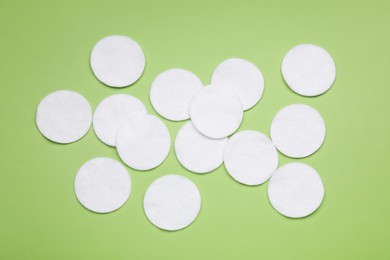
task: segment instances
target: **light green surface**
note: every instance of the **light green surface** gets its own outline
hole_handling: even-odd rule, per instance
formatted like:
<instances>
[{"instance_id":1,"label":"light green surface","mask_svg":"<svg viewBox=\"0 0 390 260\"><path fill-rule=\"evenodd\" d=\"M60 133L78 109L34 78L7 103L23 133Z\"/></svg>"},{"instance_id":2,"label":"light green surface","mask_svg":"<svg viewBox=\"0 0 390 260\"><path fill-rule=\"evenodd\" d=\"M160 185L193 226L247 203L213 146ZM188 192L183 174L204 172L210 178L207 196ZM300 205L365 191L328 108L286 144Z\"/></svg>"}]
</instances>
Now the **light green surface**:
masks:
<instances>
[{"instance_id":1,"label":"light green surface","mask_svg":"<svg viewBox=\"0 0 390 260\"><path fill-rule=\"evenodd\" d=\"M0 123L0 259L390 259L390 208L389 133L390 4L385 1L292 1L283 3L275 1L111 1L0 1ZM285 218L272 209L266 195L267 184L256 187L246 187L235 182L222 167L213 173L201 176L186 171L179 164L172 149L166 161L157 169L147 172L137 172L128 168L133 184L130 200L121 209L111 214L102 215L91 213L79 204L73 192L73 181L78 168L90 158L105 156L119 160L115 150L99 142L92 129L80 142L68 145L57 145L43 138L35 126L35 112L40 99L55 90L66 89L78 91L89 100L93 108L106 96L117 93L127 93L142 99L150 113L156 114L148 99L150 84L159 73L169 68L180 67L194 71L206 85L215 67L223 60L230 57L246 58L259 66L265 77L265 91L261 102L245 114L241 129L254 129L268 134L272 118L279 109L291 103L310 104L321 112L327 124L327 135L323 147L314 155L302 160L293 160L280 155L280 165L294 161L305 162L317 169L324 182L326 193L322 206L316 213L304 219L296 220ZM178 173L189 178L199 187L203 201L200 215L190 227L178 232L165 232L154 227L145 217L142 207L143 194L150 183L161 175ZM102 38L112 34L129 35L144 48L147 63L144 75L135 85L122 89L113 89L100 84L89 68L89 56L93 45ZM280 64L285 52L299 43L314 43L330 51L337 66L337 80L329 92L317 98L304 98L291 92L281 78ZM165 120L173 140L178 130L185 122L175 123Z\"/></svg>"}]
</instances>

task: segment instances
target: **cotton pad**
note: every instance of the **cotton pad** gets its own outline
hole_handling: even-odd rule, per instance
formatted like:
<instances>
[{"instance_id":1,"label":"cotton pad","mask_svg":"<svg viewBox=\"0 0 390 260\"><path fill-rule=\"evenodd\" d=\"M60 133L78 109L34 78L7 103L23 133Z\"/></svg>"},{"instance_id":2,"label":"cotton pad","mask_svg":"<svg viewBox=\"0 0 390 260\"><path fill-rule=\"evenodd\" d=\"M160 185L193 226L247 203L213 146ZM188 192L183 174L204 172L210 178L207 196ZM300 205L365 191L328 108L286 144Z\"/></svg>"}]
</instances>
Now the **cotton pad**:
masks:
<instances>
[{"instance_id":1,"label":"cotton pad","mask_svg":"<svg viewBox=\"0 0 390 260\"><path fill-rule=\"evenodd\" d=\"M324 196L324 187L320 175L311 167L302 163L289 163L279 168L271 177L268 187L268 196L273 208L283 215L292 218L301 218L309 215L315 211L320 205Z\"/></svg>"},{"instance_id":2,"label":"cotton pad","mask_svg":"<svg viewBox=\"0 0 390 260\"><path fill-rule=\"evenodd\" d=\"M326 130L324 121L320 113L310 106L302 104L293 104L283 108L277 113L272 122L270 132L272 141L278 150L287 156L294 158L302 158L310 155L317 151L324 141Z\"/></svg>"},{"instance_id":3,"label":"cotton pad","mask_svg":"<svg viewBox=\"0 0 390 260\"><path fill-rule=\"evenodd\" d=\"M196 75L189 71L182 69L170 69L160 74L154 81L150 90L150 97L151 103L154 108L159 114L167 119L174 121L181 121L189 118L189 105L194 93L203 87L202 83Z\"/></svg>"},{"instance_id":4,"label":"cotton pad","mask_svg":"<svg viewBox=\"0 0 390 260\"><path fill-rule=\"evenodd\" d=\"M79 170L75 178L74 187L77 198L83 206L92 211L99 213L107 213L118 209L126 202L130 194L131 188L131 180L129 175L123 165L113 159L107 158L95 158L85 163Z\"/></svg>"},{"instance_id":5,"label":"cotton pad","mask_svg":"<svg viewBox=\"0 0 390 260\"><path fill-rule=\"evenodd\" d=\"M98 80L107 85L113 87L123 87L131 85L139 79L143 72L145 65L145 59L144 54L140 46L133 40L125 36L116 35L112 36L109 36L99 41L94 47L92 51L90 61L92 70L94 74L98 79Z\"/></svg>"},{"instance_id":6,"label":"cotton pad","mask_svg":"<svg viewBox=\"0 0 390 260\"><path fill-rule=\"evenodd\" d=\"M224 162L228 173L238 182L248 185L258 185L263 183L269 179L278 166L278 154L276 149L269 138L260 132L248 130L246 131L242 131L235 134L230 138L225 149L224 156Z\"/></svg>"},{"instance_id":7,"label":"cotton pad","mask_svg":"<svg viewBox=\"0 0 390 260\"><path fill-rule=\"evenodd\" d=\"M214 170L220 166L223 162L223 154L225 146L228 140L227 138L215 139L207 137L202 134L193 126L192 122L187 122L179 131L175 140L175 153L180 163L187 169L196 173L206 173Z\"/></svg>"},{"instance_id":8,"label":"cotton pad","mask_svg":"<svg viewBox=\"0 0 390 260\"><path fill-rule=\"evenodd\" d=\"M130 95L124 94L116 94L106 98L99 104L95 110L93 118L93 127L96 134L101 141L106 144L112 146L116 146L116 138L118 130L122 123L127 119L139 113L144 114L148 113L143 103L138 99Z\"/></svg>"},{"instance_id":9,"label":"cotton pad","mask_svg":"<svg viewBox=\"0 0 390 260\"><path fill-rule=\"evenodd\" d=\"M117 136L117 141L116 145L118 153L121 159L130 167L137 170L148 170L156 167L162 163L168 155L170 148L170 137L168 129L160 119L154 116L146 114L137 114L125 121L119 129Z\"/></svg>"},{"instance_id":10,"label":"cotton pad","mask_svg":"<svg viewBox=\"0 0 390 260\"><path fill-rule=\"evenodd\" d=\"M74 142L82 138L88 131L90 127L92 119L92 111L89 103L83 96L76 92L65 90L61 90L52 93L43 98L38 107L36 117L36 123L39 130L45 137L54 142L66 144Z\"/></svg>"},{"instance_id":11,"label":"cotton pad","mask_svg":"<svg viewBox=\"0 0 390 260\"><path fill-rule=\"evenodd\" d=\"M262 74L260 70L252 63L246 60L238 58L232 58L224 61L220 64L218 66L214 72L211 79L211 84L218 84L224 86L229 86L234 88L237 92L239 96L244 110L247 110L254 106L261 98L263 93L264 85L264 79Z\"/></svg>"},{"instance_id":12,"label":"cotton pad","mask_svg":"<svg viewBox=\"0 0 390 260\"><path fill-rule=\"evenodd\" d=\"M192 122L198 131L211 138L223 138L228 136L237 130L241 123L243 116L243 109L237 92L231 87L219 85L210 85L203 88L196 93L193 98L190 105L190 114Z\"/></svg>"},{"instance_id":13,"label":"cotton pad","mask_svg":"<svg viewBox=\"0 0 390 260\"><path fill-rule=\"evenodd\" d=\"M144 201L144 210L146 215L150 222L161 229L173 231L185 228L193 222L199 213L201 206L201 197L198 189L195 184L185 177L178 175L167 175L157 179L150 185L145 194Z\"/></svg>"},{"instance_id":14,"label":"cotton pad","mask_svg":"<svg viewBox=\"0 0 390 260\"><path fill-rule=\"evenodd\" d=\"M315 96L320 95L327 91L332 85L336 76L336 69L334 61L328 52L321 47L309 44L302 44L291 49L286 55L283 60L281 68L284 79L289 87L295 92L303 96Z\"/></svg>"}]
</instances>

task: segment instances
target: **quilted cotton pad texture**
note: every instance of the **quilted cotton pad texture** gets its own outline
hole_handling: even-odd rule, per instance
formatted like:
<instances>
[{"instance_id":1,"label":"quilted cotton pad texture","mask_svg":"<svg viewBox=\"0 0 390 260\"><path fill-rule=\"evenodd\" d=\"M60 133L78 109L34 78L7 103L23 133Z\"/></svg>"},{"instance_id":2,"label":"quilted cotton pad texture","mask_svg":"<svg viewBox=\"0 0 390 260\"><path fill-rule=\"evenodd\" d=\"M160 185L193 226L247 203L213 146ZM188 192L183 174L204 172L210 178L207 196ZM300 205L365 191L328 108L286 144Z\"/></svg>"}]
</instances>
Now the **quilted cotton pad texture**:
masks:
<instances>
[{"instance_id":1,"label":"quilted cotton pad texture","mask_svg":"<svg viewBox=\"0 0 390 260\"><path fill-rule=\"evenodd\" d=\"M283 76L288 86L295 92L304 96L315 96L320 95L327 91L332 85L336 77L336 69L334 61L328 52L321 47L309 44L303 44L295 47L290 50L283 59L281 68Z\"/></svg>"},{"instance_id":2,"label":"quilted cotton pad texture","mask_svg":"<svg viewBox=\"0 0 390 260\"><path fill-rule=\"evenodd\" d=\"M88 131L91 125L92 119L92 111L90 105L86 99L81 95L79 93L67 90L61 90L52 93L43 98L38 107L36 115L36 123L39 130L46 138L54 142L66 144L74 142L82 138Z\"/></svg>"},{"instance_id":3,"label":"quilted cotton pad texture","mask_svg":"<svg viewBox=\"0 0 390 260\"><path fill-rule=\"evenodd\" d=\"M193 126L192 122L187 122L179 131L175 140L175 149L176 157L183 166L190 171L197 173L205 173L213 171L223 163L223 154L225 146L228 140L227 138L218 139L214 139L207 137L202 134Z\"/></svg>"},{"instance_id":4,"label":"quilted cotton pad texture","mask_svg":"<svg viewBox=\"0 0 390 260\"><path fill-rule=\"evenodd\" d=\"M268 197L274 209L286 216L292 218L301 218L309 215L315 211L321 204L324 196L324 187L320 175L311 167L302 163L289 163L279 168L271 177L268 187Z\"/></svg>"},{"instance_id":5,"label":"quilted cotton pad texture","mask_svg":"<svg viewBox=\"0 0 390 260\"><path fill-rule=\"evenodd\" d=\"M96 134L99 139L104 143L110 146L116 146L116 141L117 133L119 128L125 120L139 113L144 114L148 113L143 103L138 99L130 95L124 94L116 94L106 98L99 104L95 110L93 118L93 127Z\"/></svg>"},{"instance_id":6,"label":"quilted cotton pad texture","mask_svg":"<svg viewBox=\"0 0 390 260\"><path fill-rule=\"evenodd\" d=\"M91 54L90 62L93 73L98 79L98 80L107 85L113 87L123 87L131 85L141 77L145 66L145 59L144 54L140 46L133 40L125 36L117 35L109 36L99 41L94 47Z\"/></svg>"},{"instance_id":7,"label":"quilted cotton pad texture","mask_svg":"<svg viewBox=\"0 0 390 260\"><path fill-rule=\"evenodd\" d=\"M75 178L74 185L75 193L80 203L89 210L99 213L107 213L118 209L127 201L131 191L131 180L127 171L123 165L113 159L107 158L95 158L85 163L79 170Z\"/></svg>"},{"instance_id":8,"label":"quilted cotton pad texture","mask_svg":"<svg viewBox=\"0 0 390 260\"><path fill-rule=\"evenodd\" d=\"M183 176L177 175L166 175L155 180L148 188L145 194L144 201L144 210L146 215L150 222L161 229L173 231L182 229L188 226L196 219L201 207L201 196L199 190L193 182Z\"/></svg>"},{"instance_id":9,"label":"quilted cotton pad texture","mask_svg":"<svg viewBox=\"0 0 390 260\"><path fill-rule=\"evenodd\" d=\"M260 70L252 63L246 60L238 58L232 58L224 61L218 65L213 74L211 80L211 84L214 84L233 87L237 92L239 96L244 110L247 110L253 107L261 98L263 93L264 87L264 79L262 74Z\"/></svg>"},{"instance_id":10,"label":"quilted cotton pad texture","mask_svg":"<svg viewBox=\"0 0 390 260\"><path fill-rule=\"evenodd\" d=\"M237 92L231 87L219 85L210 85L203 88L196 93L193 98L190 105L190 114L192 122L198 131L211 138L224 138L235 132L240 126L243 116L243 109Z\"/></svg>"},{"instance_id":11,"label":"quilted cotton pad texture","mask_svg":"<svg viewBox=\"0 0 390 260\"><path fill-rule=\"evenodd\" d=\"M293 104L285 107L278 112L272 121L270 131L272 141L278 150L287 156L294 158L301 158L309 156L318 150L324 141L326 132L325 123L320 113L310 106L302 104Z\"/></svg>"},{"instance_id":12,"label":"quilted cotton pad texture","mask_svg":"<svg viewBox=\"0 0 390 260\"><path fill-rule=\"evenodd\" d=\"M269 138L263 134L256 131L248 130L246 131L241 131L233 135L229 140L226 146L224 154L224 162L227 172L238 182L248 185L258 185L263 183L269 179L278 166L278 154L276 149Z\"/></svg>"},{"instance_id":13,"label":"quilted cotton pad texture","mask_svg":"<svg viewBox=\"0 0 390 260\"><path fill-rule=\"evenodd\" d=\"M157 112L158 113L165 118L174 121L181 121L189 118L189 107L191 99L196 92L203 87L202 83L198 77L192 72L182 69L175 68L165 71L159 75L157 77L153 82L150 91L150 100L152 105Z\"/></svg>"},{"instance_id":14,"label":"quilted cotton pad texture","mask_svg":"<svg viewBox=\"0 0 390 260\"><path fill-rule=\"evenodd\" d=\"M148 170L156 167L162 163L169 153L171 142L169 132L164 123L158 118L154 116L146 114L137 114L124 122L120 128L117 135L117 150L120 157L129 167L138 170Z\"/></svg>"}]
</instances>

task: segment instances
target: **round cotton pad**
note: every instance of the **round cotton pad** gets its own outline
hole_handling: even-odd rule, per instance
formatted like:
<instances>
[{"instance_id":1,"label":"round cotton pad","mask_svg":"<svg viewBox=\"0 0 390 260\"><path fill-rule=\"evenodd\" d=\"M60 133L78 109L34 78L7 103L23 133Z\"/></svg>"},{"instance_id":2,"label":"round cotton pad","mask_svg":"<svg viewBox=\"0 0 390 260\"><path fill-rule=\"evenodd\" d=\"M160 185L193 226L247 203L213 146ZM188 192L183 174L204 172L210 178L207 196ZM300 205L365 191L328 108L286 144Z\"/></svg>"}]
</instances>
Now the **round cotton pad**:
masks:
<instances>
[{"instance_id":1,"label":"round cotton pad","mask_svg":"<svg viewBox=\"0 0 390 260\"><path fill-rule=\"evenodd\" d=\"M218 66L214 72L211 79L211 84L217 84L225 86L230 86L234 88L237 92L239 96L244 110L248 110L252 107L260 100L263 93L264 85L264 79L262 74L260 70L252 63L243 59L236 58L232 58L224 61L220 64Z\"/></svg>"},{"instance_id":2,"label":"round cotton pad","mask_svg":"<svg viewBox=\"0 0 390 260\"><path fill-rule=\"evenodd\" d=\"M143 103L138 99L130 95L124 94L118 94L107 97L103 100L98 106L95 110L93 118L93 127L96 134L101 141L108 145L112 146L116 146L116 138L118 130L122 123L127 119L139 113L146 114L147 111Z\"/></svg>"},{"instance_id":3,"label":"round cotton pad","mask_svg":"<svg viewBox=\"0 0 390 260\"><path fill-rule=\"evenodd\" d=\"M292 218L299 218L307 216L314 212L320 205L324 196L324 187L320 176L314 169L307 165L302 163L289 163L279 168L271 177L268 187L268 197L274 209L286 216Z\"/></svg>"},{"instance_id":4,"label":"round cotton pad","mask_svg":"<svg viewBox=\"0 0 390 260\"><path fill-rule=\"evenodd\" d=\"M201 206L201 197L198 189L195 184L185 177L178 175L167 175L157 179L150 185L145 194L144 201L144 210L147 217L151 222L153 224L161 229L173 231L185 228L193 222L199 213Z\"/></svg>"},{"instance_id":5,"label":"round cotton pad","mask_svg":"<svg viewBox=\"0 0 390 260\"><path fill-rule=\"evenodd\" d=\"M65 144L74 142L82 138L88 131L90 127L92 119L92 111L90 105L86 99L78 93L66 90L61 90L52 93L45 97L40 103L37 110L36 119L36 123L39 130L45 137L52 141Z\"/></svg>"},{"instance_id":6,"label":"round cotton pad","mask_svg":"<svg viewBox=\"0 0 390 260\"><path fill-rule=\"evenodd\" d=\"M170 148L170 137L168 129L160 119L154 116L146 114L138 114L125 121L119 129L117 136L117 142L116 144L118 153L121 159L129 166L137 170L148 170L156 167L162 163L168 155Z\"/></svg>"},{"instance_id":7,"label":"round cotton pad","mask_svg":"<svg viewBox=\"0 0 390 260\"><path fill-rule=\"evenodd\" d=\"M223 154L225 146L228 140L227 138L217 139L213 139L205 136L195 129L192 122L187 122L179 131L176 137L175 144L175 149L176 155L180 163L187 169L196 173L206 173L214 170L220 166L223 162Z\"/></svg>"},{"instance_id":8,"label":"round cotton pad","mask_svg":"<svg viewBox=\"0 0 390 260\"><path fill-rule=\"evenodd\" d=\"M260 132L248 130L246 131L242 131L235 134L230 138L225 149L224 156L224 160L225 166L229 174L238 182L248 185L258 185L263 183L269 179L278 166L278 154L276 149L269 138Z\"/></svg>"},{"instance_id":9,"label":"round cotton pad","mask_svg":"<svg viewBox=\"0 0 390 260\"><path fill-rule=\"evenodd\" d=\"M236 131L240 125L243 117L243 111L238 94L233 88L219 85L210 85L203 88L196 93L193 98L190 105L190 113L191 119L195 127L203 134L211 138L224 138Z\"/></svg>"},{"instance_id":10,"label":"round cotton pad","mask_svg":"<svg viewBox=\"0 0 390 260\"><path fill-rule=\"evenodd\" d=\"M107 213L118 209L126 202L130 194L131 188L131 180L129 175L123 165L113 159L107 158L95 158L85 163L79 170L75 178L74 187L77 198L83 206L92 211L99 213Z\"/></svg>"},{"instance_id":11,"label":"round cotton pad","mask_svg":"<svg viewBox=\"0 0 390 260\"><path fill-rule=\"evenodd\" d=\"M170 120L177 121L185 120L189 118L189 105L194 93L203 87L202 83L196 75L189 71L182 69L170 69L160 74L154 81L150 90L150 97L151 103L156 111L162 116Z\"/></svg>"},{"instance_id":12,"label":"round cotton pad","mask_svg":"<svg viewBox=\"0 0 390 260\"><path fill-rule=\"evenodd\" d=\"M145 65L145 58L141 47L133 40L125 36L116 35L114 36L109 36L99 41L93 48L90 59L91 67L95 76L103 83L112 87L123 87L131 85L139 79L143 72Z\"/></svg>"},{"instance_id":13,"label":"round cotton pad","mask_svg":"<svg viewBox=\"0 0 390 260\"><path fill-rule=\"evenodd\" d=\"M295 92L304 96L315 96L325 93L332 85L336 76L336 69L334 61L328 52L321 47L309 44L302 44L291 49L286 55L283 60L281 68L283 76L288 86Z\"/></svg>"},{"instance_id":14,"label":"round cotton pad","mask_svg":"<svg viewBox=\"0 0 390 260\"><path fill-rule=\"evenodd\" d=\"M278 150L287 156L294 158L302 158L311 155L319 149L324 140L326 131L325 127L325 123L319 112L310 106L301 104L293 104L283 108L277 113L272 122L270 132L272 141Z\"/></svg>"}]
</instances>

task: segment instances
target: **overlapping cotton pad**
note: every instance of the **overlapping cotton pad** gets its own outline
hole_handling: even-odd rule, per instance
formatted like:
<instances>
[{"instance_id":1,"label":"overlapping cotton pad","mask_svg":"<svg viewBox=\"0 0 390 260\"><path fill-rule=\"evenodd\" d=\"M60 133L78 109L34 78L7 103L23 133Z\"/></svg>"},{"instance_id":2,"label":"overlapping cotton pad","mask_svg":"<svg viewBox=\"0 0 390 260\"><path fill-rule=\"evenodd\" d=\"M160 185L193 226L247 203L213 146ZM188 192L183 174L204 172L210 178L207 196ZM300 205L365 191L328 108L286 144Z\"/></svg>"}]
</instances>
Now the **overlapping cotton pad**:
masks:
<instances>
[{"instance_id":1,"label":"overlapping cotton pad","mask_svg":"<svg viewBox=\"0 0 390 260\"><path fill-rule=\"evenodd\" d=\"M140 46L133 40L125 36L115 35L106 37L99 41L94 47L92 51L90 61L92 70L95 76L103 83L112 87L123 87L131 85L139 79L143 72L145 65L145 59L144 54Z\"/></svg>"},{"instance_id":2,"label":"overlapping cotton pad","mask_svg":"<svg viewBox=\"0 0 390 260\"><path fill-rule=\"evenodd\" d=\"M218 66L214 72L211 79L211 84L216 84L224 86L229 86L234 88L237 92L239 96L244 110L247 110L254 106L261 98L263 93L264 87L264 79L262 74L260 70L252 63L246 60L238 58L231 58L224 61L220 64Z\"/></svg>"},{"instance_id":3,"label":"overlapping cotton pad","mask_svg":"<svg viewBox=\"0 0 390 260\"><path fill-rule=\"evenodd\" d=\"M191 99L196 92L203 87L202 83L196 75L189 71L177 68L168 70L160 74L154 81L150 90L150 97L151 103L154 108L159 114L167 119L174 121L181 121L189 118L189 107Z\"/></svg>"},{"instance_id":4,"label":"overlapping cotton pad","mask_svg":"<svg viewBox=\"0 0 390 260\"><path fill-rule=\"evenodd\" d=\"M137 170L148 170L156 167L162 163L168 155L171 146L169 131L163 122L158 118L154 116L146 114L138 114L126 120L119 129L117 136L117 140L116 145L119 156L128 166Z\"/></svg>"},{"instance_id":5,"label":"overlapping cotton pad","mask_svg":"<svg viewBox=\"0 0 390 260\"><path fill-rule=\"evenodd\" d=\"M219 85L210 85L203 88L196 93L193 98L190 105L190 114L192 122L198 131L211 138L224 138L235 132L240 126L243 116L243 109L237 92L231 87Z\"/></svg>"},{"instance_id":6,"label":"overlapping cotton pad","mask_svg":"<svg viewBox=\"0 0 390 260\"><path fill-rule=\"evenodd\" d=\"M199 213L201 206L201 196L198 189L195 184L185 177L178 175L167 175L157 179L150 185L145 194L144 201L144 210L146 215L150 222L161 229L173 231L185 228L193 222Z\"/></svg>"},{"instance_id":7,"label":"overlapping cotton pad","mask_svg":"<svg viewBox=\"0 0 390 260\"><path fill-rule=\"evenodd\" d=\"M138 99L130 95L124 94L116 94L106 98L99 104L95 110L93 118L93 127L96 134L99 139L104 143L111 146L115 146L118 129L125 120L139 113L143 114L148 113L143 103Z\"/></svg>"},{"instance_id":8,"label":"overlapping cotton pad","mask_svg":"<svg viewBox=\"0 0 390 260\"><path fill-rule=\"evenodd\" d=\"M309 215L315 211L320 205L324 196L324 187L320 175L311 167L302 163L289 163L279 168L271 177L268 187L268 197L274 209L286 216L292 218L301 218Z\"/></svg>"},{"instance_id":9,"label":"overlapping cotton pad","mask_svg":"<svg viewBox=\"0 0 390 260\"><path fill-rule=\"evenodd\" d=\"M74 185L75 193L80 203L89 210L99 213L107 213L119 209L127 200L131 191L131 180L126 168L118 162L109 158L95 158L85 163L79 170L75 178Z\"/></svg>"},{"instance_id":10,"label":"overlapping cotton pad","mask_svg":"<svg viewBox=\"0 0 390 260\"><path fill-rule=\"evenodd\" d=\"M287 156L294 158L302 158L310 155L317 151L324 141L326 130L324 121L320 113L310 106L302 104L292 104L281 109L274 118L271 124L270 132L272 141L278 150Z\"/></svg>"},{"instance_id":11,"label":"overlapping cotton pad","mask_svg":"<svg viewBox=\"0 0 390 260\"><path fill-rule=\"evenodd\" d=\"M336 76L336 69L334 61L328 52L321 47L309 44L302 44L291 49L286 55L283 60L281 68L283 76L288 86L295 92L304 96L315 96L325 93L332 85Z\"/></svg>"},{"instance_id":12,"label":"overlapping cotton pad","mask_svg":"<svg viewBox=\"0 0 390 260\"><path fill-rule=\"evenodd\" d=\"M227 138L215 139L207 137L202 134L193 126L192 122L187 122L179 131L175 140L175 149L176 157L183 166L190 171L197 173L205 173L213 171L223 163L223 154L225 146L228 140Z\"/></svg>"},{"instance_id":13,"label":"overlapping cotton pad","mask_svg":"<svg viewBox=\"0 0 390 260\"><path fill-rule=\"evenodd\" d=\"M258 185L263 183L269 179L278 166L278 154L276 149L269 138L260 132L249 130L241 131L235 134L229 139L224 152L224 162L227 172L238 182L248 185Z\"/></svg>"},{"instance_id":14,"label":"overlapping cotton pad","mask_svg":"<svg viewBox=\"0 0 390 260\"><path fill-rule=\"evenodd\" d=\"M45 137L54 142L66 144L74 142L82 138L89 130L92 120L92 111L90 105L86 99L81 95L79 93L67 90L61 90L52 93L43 98L38 107L36 117L36 123L39 130Z\"/></svg>"}]
</instances>

